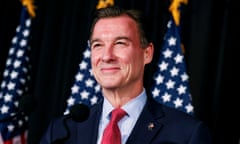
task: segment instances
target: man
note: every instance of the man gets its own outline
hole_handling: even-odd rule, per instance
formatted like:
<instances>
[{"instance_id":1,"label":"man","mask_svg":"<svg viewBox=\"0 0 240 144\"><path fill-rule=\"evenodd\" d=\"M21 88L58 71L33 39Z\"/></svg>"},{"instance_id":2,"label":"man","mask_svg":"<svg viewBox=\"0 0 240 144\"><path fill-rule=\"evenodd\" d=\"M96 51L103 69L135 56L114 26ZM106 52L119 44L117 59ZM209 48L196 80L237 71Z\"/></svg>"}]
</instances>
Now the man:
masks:
<instances>
[{"instance_id":1,"label":"man","mask_svg":"<svg viewBox=\"0 0 240 144\"><path fill-rule=\"evenodd\" d=\"M94 76L102 88L102 93L104 97L103 101L90 108L90 115L86 121L78 123L68 119L66 123L70 133L65 142L71 144L105 144L108 142L102 142L105 138L104 134L111 117L111 111L117 108L121 108L125 115L117 123L120 133L120 138L119 143L124 144L210 144L211 140L209 132L206 126L200 121L189 115L174 109L162 105L153 100L147 93L143 85L144 68L146 64L150 63L153 57L154 48L152 43L148 42L141 21L140 13L133 10L125 10L115 7L109 7L104 9L100 9L97 13L92 25L90 38L91 50L91 63ZM42 139L41 144L50 143L67 135L66 129L63 125L64 118L55 120L51 123L46 133ZM116 144L117 140L114 138L112 144ZM112 136L107 136L107 139Z\"/></svg>"}]
</instances>

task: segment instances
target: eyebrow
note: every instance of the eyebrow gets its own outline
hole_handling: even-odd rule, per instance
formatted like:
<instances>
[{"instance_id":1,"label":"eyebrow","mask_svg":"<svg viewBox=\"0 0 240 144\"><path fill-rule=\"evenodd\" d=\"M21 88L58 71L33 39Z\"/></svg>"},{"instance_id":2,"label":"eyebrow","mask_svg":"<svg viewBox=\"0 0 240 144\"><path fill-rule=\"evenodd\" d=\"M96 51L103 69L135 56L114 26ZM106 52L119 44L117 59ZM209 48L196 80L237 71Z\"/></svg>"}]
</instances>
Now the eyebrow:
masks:
<instances>
[{"instance_id":1,"label":"eyebrow","mask_svg":"<svg viewBox=\"0 0 240 144\"><path fill-rule=\"evenodd\" d=\"M123 39L128 41L132 41L131 40L129 37L123 36L119 36L118 38L117 36L115 40L119 40Z\"/></svg>"},{"instance_id":2,"label":"eyebrow","mask_svg":"<svg viewBox=\"0 0 240 144\"><path fill-rule=\"evenodd\" d=\"M115 38L114 37L114 41L115 41L123 39L128 41L132 41L131 40L129 37L123 36L119 36ZM95 39L90 40L90 44L94 43L95 42L101 41L101 39L97 38Z\"/></svg>"}]
</instances>

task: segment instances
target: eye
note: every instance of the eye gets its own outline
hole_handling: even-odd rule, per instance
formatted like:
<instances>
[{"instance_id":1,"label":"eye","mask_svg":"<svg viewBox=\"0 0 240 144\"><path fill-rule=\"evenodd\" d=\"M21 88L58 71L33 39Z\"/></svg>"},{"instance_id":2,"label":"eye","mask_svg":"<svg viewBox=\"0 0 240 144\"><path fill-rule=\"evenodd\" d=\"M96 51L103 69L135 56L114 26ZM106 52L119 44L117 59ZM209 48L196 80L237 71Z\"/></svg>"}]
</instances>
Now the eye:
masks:
<instances>
[{"instance_id":1,"label":"eye","mask_svg":"<svg viewBox=\"0 0 240 144\"><path fill-rule=\"evenodd\" d=\"M92 43L91 48L93 49L98 48L102 46L102 44L100 43L94 42L96 43Z\"/></svg>"},{"instance_id":2,"label":"eye","mask_svg":"<svg viewBox=\"0 0 240 144\"><path fill-rule=\"evenodd\" d=\"M123 40L118 40L120 41L117 41L116 40L115 45L127 46L128 45L127 41Z\"/></svg>"},{"instance_id":3,"label":"eye","mask_svg":"<svg viewBox=\"0 0 240 144\"><path fill-rule=\"evenodd\" d=\"M116 44L124 44L124 42L118 41L120 42L116 42Z\"/></svg>"}]
</instances>

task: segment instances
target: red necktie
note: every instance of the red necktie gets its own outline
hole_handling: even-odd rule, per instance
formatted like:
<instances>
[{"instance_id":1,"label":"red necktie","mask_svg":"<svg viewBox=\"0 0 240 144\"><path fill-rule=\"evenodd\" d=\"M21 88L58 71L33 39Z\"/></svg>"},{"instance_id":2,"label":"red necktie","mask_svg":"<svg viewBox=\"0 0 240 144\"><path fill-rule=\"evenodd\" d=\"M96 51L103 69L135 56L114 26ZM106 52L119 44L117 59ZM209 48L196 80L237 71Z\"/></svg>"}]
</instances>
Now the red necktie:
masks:
<instances>
[{"instance_id":1,"label":"red necktie","mask_svg":"<svg viewBox=\"0 0 240 144\"><path fill-rule=\"evenodd\" d=\"M109 123L105 129L103 135L102 141L101 144L121 144L121 136L120 131L118 126L118 122L126 113L125 111L119 108L117 108L113 110L111 115L111 119Z\"/></svg>"}]
</instances>

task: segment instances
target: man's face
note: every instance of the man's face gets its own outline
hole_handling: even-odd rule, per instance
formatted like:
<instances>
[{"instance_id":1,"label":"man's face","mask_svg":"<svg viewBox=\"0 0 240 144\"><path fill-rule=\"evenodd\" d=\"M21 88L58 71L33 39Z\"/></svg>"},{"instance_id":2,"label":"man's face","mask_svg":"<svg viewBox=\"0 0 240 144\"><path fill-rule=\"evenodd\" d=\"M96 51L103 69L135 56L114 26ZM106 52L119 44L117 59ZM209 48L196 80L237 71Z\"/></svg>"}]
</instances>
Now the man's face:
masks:
<instances>
[{"instance_id":1,"label":"man's face","mask_svg":"<svg viewBox=\"0 0 240 144\"><path fill-rule=\"evenodd\" d=\"M139 36L136 24L133 20L126 16L120 16L120 17L100 19L96 24L93 30L91 41L91 61L93 73L96 79L101 86L105 89L112 89L128 87L137 84L142 84L142 80L144 71L144 65L152 60L145 59L146 55L151 55L152 58L152 52L148 48L146 49L141 48Z\"/></svg>"}]
</instances>

